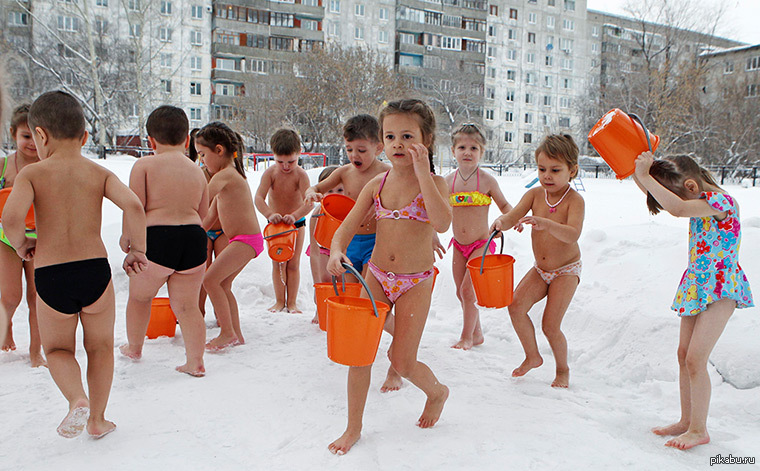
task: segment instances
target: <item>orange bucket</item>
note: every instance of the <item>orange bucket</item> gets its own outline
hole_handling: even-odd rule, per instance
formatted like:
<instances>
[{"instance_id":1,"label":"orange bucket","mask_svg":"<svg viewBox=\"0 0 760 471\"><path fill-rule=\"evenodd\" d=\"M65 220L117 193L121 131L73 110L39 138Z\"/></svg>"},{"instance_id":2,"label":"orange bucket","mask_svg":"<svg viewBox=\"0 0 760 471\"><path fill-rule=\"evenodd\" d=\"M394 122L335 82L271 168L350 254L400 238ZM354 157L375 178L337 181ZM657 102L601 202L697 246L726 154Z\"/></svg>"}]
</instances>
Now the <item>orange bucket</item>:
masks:
<instances>
[{"instance_id":1,"label":"orange bucket","mask_svg":"<svg viewBox=\"0 0 760 471\"><path fill-rule=\"evenodd\" d=\"M147 338L154 339L163 336L174 337L175 335L177 320L170 306L169 298L161 297L157 297L152 300L151 309L151 314L149 323L146 334Z\"/></svg>"},{"instance_id":2,"label":"orange bucket","mask_svg":"<svg viewBox=\"0 0 760 471\"><path fill-rule=\"evenodd\" d=\"M437 277L440 272L440 270L435 266L433 266L434 273L433 276L433 284L431 288L431 291L434 290Z\"/></svg>"},{"instance_id":3,"label":"orange bucket","mask_svg":"<svg viewBox=\"0 0 760 471\"><path fill-rule=\"evenodd\" d=\"M268 246L268 253L271 259L278 262L285 262L291 259L294 255L298 229L292 224L279 223L275 224L270 223L264 229L263 234Z\"/></svg>"},{"instance_id":4,"label":"orange bucket","mask_svg":"<svg viewBox=\"0 0 760 471\"><path fill-rule=\"evenodd\" d=\"M322 212L316 215L317 219L314 231L314 236L318 244L323 247L329 248L334 234L338 228L355 204L354 200L346 196L338 194L329 194L324 197L321 202Z\"/></svg>"},{"instance_id":5,"label":"orange bucket","mask_svg":"<svg viewBox=\"0 0 760 471\"><path fill-rule=\"evenodd\" d=\"M34 206L32 205L29 210L25 219L25 225L26 229L36 229ZM12 187L0 190L0 220L1 218L3 209L12 190Z\"/></svg>"},{"instance_id":6,"label":"orange bucket","mask_svg":"<svg viewBox=\"0 0 760 471\"><path fill-rule=\"evenodd\" d=\"M635 170L635 159L642 153L648 150L654 152L659 144L659 136L650 134L636 114L629 114L617 109L613 109L604 115L589 132L588 139L594 148L616 174L618 179L624 179L633 174Z\"/></svg>"},{"instance_id":7,"label":"orange bucket","mask_svg":"<svg viewBox=\"0 0 760 471\"><path fill-rule=\"evenodd\" d=\"M505 254L493 255L488 254L488 248L491 241L498 232L494 232L485 245L483 256L479 258L474 258L467 262L467 268L471 277L477 300L478 305L488 308L502 308L511 304L513 297L513 273L514 257ZM502 236L501 252L503 252L504 241Z\"/></svg>"},{"instance_id":8,"label":"orange bucket","mask_svg":"<svg viewBox=\"0 0 760 471\"><path fill-rule=\"evenodd\" d=\"M347 296L335 296L327 299L327 355L334 362L348 366L367 366L373 363L378 349L386 317L390 309L390 305L375 301L363 278L354 268L347 264L342 265L357 277L369 295L370 299Z\"/></svg>"},{"instance_id":9,"label":"orange bucket","mask_svg":"<svg viewBox=\"0 0 760 471\"><path fill-rule=\"evenodd\" d=\"M319 328L323 331L327 331L327 323L326 319L327 313L327 306L326 302L329 297L334 296L339 296L360 297L362 286L360 283L345 283L345 279L343 284L325 283L315 283L314 285L318 318L319 322Z\"/></svg>"}]
</instances>

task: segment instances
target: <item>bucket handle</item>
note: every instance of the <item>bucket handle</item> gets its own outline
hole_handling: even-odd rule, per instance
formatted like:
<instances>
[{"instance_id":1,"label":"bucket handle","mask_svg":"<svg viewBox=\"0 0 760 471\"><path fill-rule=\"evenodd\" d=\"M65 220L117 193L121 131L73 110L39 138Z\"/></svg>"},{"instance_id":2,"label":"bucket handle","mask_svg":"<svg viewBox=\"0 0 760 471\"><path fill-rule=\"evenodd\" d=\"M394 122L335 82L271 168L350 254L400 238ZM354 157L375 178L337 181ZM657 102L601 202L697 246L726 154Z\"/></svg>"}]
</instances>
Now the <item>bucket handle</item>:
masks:
<instances>
[{"instance_id":1,"label":"bucket handle","mask_svg":"<svg viewBox=\"0 0 760 471\"><path fill-rule=\"evenodd\" d=\"M485 258L488 253L489 246L494 237L502 231L495 230L491 235L485 245L483 254L481 260L480 272L478 273L481 275L483 274L484 264ZM504 244L504 236L502 235L501 239L501 243L500 254L503 254Z\"/></svg>"},{"instance_id":2,"label":"bucket handle","mask_svg":"<svg viewBox=\"0 0 760 471\"><path fill-rule=\"evenodd\" d=\"M264 239L268 239L272 238L293 232L298 230L297 228L293 228L288 230L277 233L264 236Z\"/></svg>"},{"instance_id":3,"label":"bucket handle","mask_svg":"<svg viewBox=\"0 0 760 471\"><path fill-rule=\"evenodd\" d=\"M647 128L644 124L642 120L635 114L631 113L627 113L627 115L632 119L630 120L634 120L640 124L644 131L649 149L650 152L652 152L652 147L650 139L650 133Z\"/></svg>"},{"instance_id":4,"label":"bucket handle","mask_svg":"<svg viewBox=\"0 0 760 471\"><path fill-rule=\"evenodd\" d=\"M332 276L332 284L336 296L340 296L340 294L337 287L336 281L337 277L336 276ZM344 272L341 276L342 280L342 290L345 294L345 274Z\"/></svg>"},{"instance_id":5,"label":"bucket handle","mask_svg":"<svg viewBox=\"0 0 760 471\"><path fill-rule=\"evenodd\" d=\"M376 302L372 293L361 274L351 265L344 262L340 263L344 269L349 272L357 278L364 288L368 295L370 300L372 303L375 317L379 317ZM334 275L332 278L333 285L337 295L336 277ZM343 282L345 283L345 274L344 274ZM344 293L345 291L345 284L344 286Z\"/></svg>"}]
</instances>

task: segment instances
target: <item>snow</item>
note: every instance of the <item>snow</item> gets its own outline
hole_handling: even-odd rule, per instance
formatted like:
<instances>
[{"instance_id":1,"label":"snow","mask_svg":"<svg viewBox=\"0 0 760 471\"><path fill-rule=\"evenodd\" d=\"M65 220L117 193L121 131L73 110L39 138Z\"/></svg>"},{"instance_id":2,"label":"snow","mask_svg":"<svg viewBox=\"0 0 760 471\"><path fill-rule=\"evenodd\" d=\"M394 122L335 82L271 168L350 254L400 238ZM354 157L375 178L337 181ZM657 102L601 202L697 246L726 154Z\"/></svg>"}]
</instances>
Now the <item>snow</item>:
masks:
<instances>
[{"instance_id":1,"label":"snow","mask_svg":"<svg viewBox=\"0 0 760 471\"><path fill-rule=\"evenodd\" d=\"M419 355L452 391L439 424L425 431L414 426L424 403L424 394L407 382L400 391L381 395L379 389L390 361L385 357L391 337L383 335L368 399L362 439L345 457L332 456L325 446L343 432L346 420L346 368L331 362L326 355L325 334L309 322L314 313L307 258L302 257L301 315L267 313L273 299L270 261L265 255L250 262L234 284L247 343L224 354L206 354L207 377L198 379L176 373L172 368L185 360L181 337L147 340L142 361L134 363L116 354L114 381L107 417L118 424L117 432L97 442L84 437L67 441L54 432L67 407L46 369L31 370L28 365L28 327L23 304L14 317L17 352L0 354L3 385L1 392L0 469L41 470L228 469L663 469L682 470L707 468L712 455L756 456L760 439L760 353L758 307L735 311L711 358L712 398L708 426L713 442L686 452L663 447L664 439L649 432L651 427L677 420L679 412L676 351L680 322L669 306L686 263L688 221L666 215L648 216L644 198L631 180L585 179L586 220L582 239L583 279L562 325L569 343L570 390L552 390L554 359L539 329L543 302L531 311L545 365L520 379L509 375L524 357L505 309L480 311L486 343L467 352L448 348L458 339L462 320L451 274L451 253L436 264L441 270ZM740 262L757 290L760 282L760 188L726 187L740 202L745 221ZM112 204L105 203L102 234L110 254L117 299L116 346L125 342L125 310L128 282L120 267L123 254L117 249L122 216ZM515 277L517 281L533 264L529 234L509 233L505 250L516 258ZM509 202L516 203L525 191L522 176L497 177ZM126 182L134 158L110 156L103 164ZM255 191L261 174L251 171L248 182ZM80 340L77 357L82 365L87 364ZM308 171L314 182L320 169ZM209 327L208 338L215 336L218 329Z\"/></svg>"}]
</instances>

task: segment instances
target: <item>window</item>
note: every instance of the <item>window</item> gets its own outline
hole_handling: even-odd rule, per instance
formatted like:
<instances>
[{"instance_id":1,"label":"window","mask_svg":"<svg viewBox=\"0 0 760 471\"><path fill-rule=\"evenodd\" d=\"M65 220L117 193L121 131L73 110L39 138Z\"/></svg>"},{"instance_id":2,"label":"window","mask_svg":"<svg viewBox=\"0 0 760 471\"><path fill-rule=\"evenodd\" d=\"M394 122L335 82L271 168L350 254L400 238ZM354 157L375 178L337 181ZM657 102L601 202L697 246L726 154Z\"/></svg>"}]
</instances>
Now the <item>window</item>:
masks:
<instances>
[{"instance_id":1,"label":"window","mask_svg":"<svg viewBox=\"0 0 760 471\"><path fill-rule=\"evenodd\" d=\"M171 80L165 79L161 79L160 82L160 86L162 91L166 93L171 93Z\"/></svg>"},{"instance_id":2,"label":"window","mask_svg":"<svg viewBox=\"0 0 760 471\"><path fill-rule=\"evenodd\" d=\"M194 71L201 71L202 69L202 60L200 56L191 56L190 59L190 69Z\"/></svg>"},{"instance_id":3,"label":"window","mask_svg":"<svg viewBox=\"0 0 760 471\"><path fill-rule=\"evenodd\" d=\"M94 28L97 33L101 35L105 33L108 25L108 21L100 19L96 19L94 24Z\"/></svg>"},{"instance_id":4,"label":"window","mask_svg":"<svg viewBox=\"0 0 760 471\"><path fill-rule=\"evenodd\" d=\"M490 78L496 78L496 69L492 67L488 67L487 70L487 77Z\"/></svg>"},{"instance_id":5,"label":"window","mask_svg":"<svg viewBox=\"0 0 760 471\"><path fill-rule=\"evenodd\" d=\"M378 33L378 42L381 43L388 43L389 41L389 35L388 31L384 30L380 30Z\"/></svg>"},{"instance_id":6,"label":"window","mask_svg":"<svg viewBox=\"0 0 760 471\"><path fill-rule=\"evenodd\" d=\"M365 8L364 4L358 2L355 6L355 16L364 17L365 15Z\"/></svg>"},{"instance_id":7,"label":"window","mask_svg":"<svg viewBox=\"0 0 760 471\"><path fill-rule=\"evenodd\" d=\"M441 48L451 50L462 50L462 38L458 37L454 37L442 36L441 39Z\"/></svg>"},{"instance_id":8,"label":"window","mask_svg":"<svg viewBox=\"0 0 760 471\"><path fill-rule=\"evenodd\" d=\"M225 96L236 96L236 89L234 85L230 84L223 83L221 84L216 84L216 91L218 95Z\"/></svg>"},{"instance_id":9,"label":"window","mask_svg":"<svg viewBox=\"0 0 760 471\"><path fill-rule=\"evenodd\" d=\"M488 27L488 36L491 37L495 37L495 27L496 26L490 25Z\"/></svg>"},{"instance_id":10,"label":"window","mask_svg":"<svg viewBox=\"0 0 760 471\"><path fill-rule=\"evenodd\" d=\"M516 61L517 59L517 51L513 49L509 49L507 52L507 59L511 61Z\"/></svg>"},{"instance_id":11,"label":"window","mask_svg":"<svg viewBox=\"0 0 760 471\"><path fill-rule=\"evenodd\" d=\"M512 111L507 111L505 114L505 121L510 123L514 121L514 115Z\"/></svg>"},{"instance_id":12,"label":"window","mask_svg":"<svg viewBox=\"0 0 760 471\"><path fill-rule=\"evenodd\" d=\"M516 31L513 29L509 29L508 32L508 39L511 40L516 40Z\"/></svg>"},{"instance_id":13,"label":"window","mask_svg":"<svg viewBox=\"0 0 760 471\"><path fill-rule=\"evenodd\" d=\"M498 16L498 6L496 5L490 5L489 8L489 14L494 16Z\"/></svg>"},{"instance_id":14,"label":"window","mask_svg":"<svg viewBox=\"0 0 760 471\"><path fill-rule=\"evenodd\" d=\"M168 53L161 53L160 56L160 66L163 67L171 67L172 63L172 55Z\"/></svg>"},{"instance_id":15,"label":"window","mask_svg":"<svg viewBox=\"0 0 760 471\"><path fill-rule=\"evenodd\" d=\"M551 88L553 85L553 81L551 76L547 75L545 75L544 79L544 87Z\"/></svg>"},{"instance_id":16,"label":"window","mask_svg":"<svg viewBox=\"0 0 760 471\"><path fill-rule=\"evenodd\" d=\"M513 142L513 133L509 131L506 131L505 134L505 139L504 137L505 142L509 143Z\"/></svg>"},{"instance_id":17,"label":"window","mask_svg":"<svg viewBox=\"0 0 760 471\"><path fill-rule=\"evenodd\" d=\"M222 58L216 58L216 63L215 68L221 70L236 71L240 71L241 69L240 65L240 61L234 59Z\"/></svg>"},{"instance_id":18,"label":"window","mask_svg":"<svg viewBox=\"0 0 760 471\"><path fill-rule=\"evenodd\" d=\"M492 109L487 109L485 112L485 119L489 120L493 120L494 118L494 110Z\"/></svg>"},{"instance_id":19,"label":"window","mask_svg":"<svg viewBox=\"0 0 760 471\"><path fill-rule=\"evenodd\" d=\"M535 53L527 53L526 56L526 62L529 63L535 63Z\"/></svg>"},{"instance_id":20,"label":"window","mask_svg":"<svg viewBox=\"0 0 760 471\"><path fill-rule=\"evenodd\" d=\"M199 96L201 95L201 83L199 82L190 82L190 95Z\"/></svg>"},{"instance_id":21,"label":"window","mask_svg":"<svg viewBox=\"0 0 760 471\"><path fill-rule=\"evenodd\" d=\"M160 41L165 42L171 42L172 30L171 28L163 27L161 27L159 31L159 37Z\"/></svg>"},{"instance_id":22,"label":"window","mask_svg":"<svg viewBox=\"0 0 760 471\"><path fill-rule=\"evenodd\" d=\"M63 31L72 32L79 32L79 18L75 17L61 16L60 14L57 18L58 29Z\"/></svg>"},{"instance_id":23,"label":"window","mask_svg":"<svg viewBox=\"0 0 760 471\"><path fill-rule=\"evenodd\" d=\"M415 35L413 34L400 32L399 35L399 40L401 44L416 44Z\"/></svg>"},{"instance_id":24,"label":"window","mask_svg":"<svg viewBox=\"0 0 760 471\"><path fill-rule=\"evenodd\" d=\"M573 63L574 63L573 59L569 59L563 58L561 61L561 68L564 70L572 70L573 68Z\"/></svg>"},{"instance_id":25,"label":"window","mask_svg":"<svg viewBox=\"0 0 760 471\"><path fill-rule=\"evenodd\" d=\"M422 67L423 62L422 57L423 56L404 54L399 54L399 66L416 67Z\"/></svg>"},{"instance_id":26,"label":"window","mask_svg":"<svg viewBox=\"0 0 760 471\"><path fill-rule=\"evenodd\" d=\"M379 19L382 20L388 20L389 18L388 8L382 7L379 10Z\"/></svg>"},{"instance_id":27,"label":"window","mask_svg":"<svg viewBox=\"0 0 760 471\"><path fill-rule=\"evenodd\" d=\"M165 0L161 2L160 11L160 13L166 15L170 15L172 12L172 3L169 1Z\"/></svg>"},{"instance_id":28,"label":"window","mask_svg":"<svg viewBox=\"0 0 760 471\"><path fill-rule=\"evenodd\" d=\"M319 28L319 22L316 20L307 19L303 19L301 22L301 28L306 30L317 31Z\"/></svg>"},{"instance_id":29,"label":"window","mask_svg":"<svg viewBox=\"0 0 760 471\"><path fill-rule=\"evenodd\" d=\"M747 60L746 71L751 71L760 69L760 56L756 56L758 57L748 58Z\"/></svg>"},{"instance_id":30,"label":"window","mask_svg":"<svg viewBox=\"0 0 760 471\"><path fill-rule=\"evenodd\" d=\"M140 37L141 33L141 25L139 24L130 24L129 27L129 36L132 38L136 38Z\"/></svg>"},{"instance_id":31,"label":"window","mask_svg":"<svg viewBox=\"0 0 760 471\"><path fill-rule=\"evenodd\" d=\"M533 122L533 114L531 113L526 113L524 117L524 120L525 124L532 124Z\"/></svg>"},{"instance_id":32,"label":"window","mask_svg":"<svg viewBox=\"0 0 760 471\"><path fill-rule=\"evenodd\" d=\"M331 22L328 29L330 35L333 36L339 36L340 34L340 24L336 22Z\"/></svg>"},{"instance_id":33,"label":"window","mask_svg":"<svg viewBox=\"0 0 760 471\"><path fill-rule=\"evenodd\" d=\"M270 25L273 26L287 27L291 28L294 27L294 15L289 13L272 12L270 15Z\"/></svg>"},{"instance_id":34,"label":"window","mask_svg":"<svg viewBox=\"0 0 760 471\"><path fill-rule=\"evenodd\" d=\"M560 97L560 108L570 108L571 104L571 98L567 97Z\"/></svg>"},{"instance_id":35,"label":"window","mask_svg":"<svg viewBox=\"0 0 760 471\"><path fill-rule=\"evenodd\" d=\"M200 121L202 119L201 114L201 109L199 108L191 108L189 109L190 113L190 120L196 121Z\"/></svg>"},{"instance_id":36,"label":"window","mask_svg":"<svg viewBox=\"0 0 760 471\"><path fill-rule=\"evenodd\" d=\"M529 32L528 35L528 42L531 43L536 43L536 34L531 32Z\"/></svg>"},{"instance_id":37,"label":"window","mask_svg":"<svg viewBox=\"0 0 760 471\"><path fill-rule=\"evenodd\" d=\"M537 21L537 17L536 13L532 12L528 14L528 23L533 24L535 24Z\"/></svg>"},{"instance_id":38,"label":"window","mask_svg":"<svg viewBox=\"0 0 760 471\"><path fill-rule=\"evenodd\" d=\"M746 96L747 98L754 97L760 95L760 84L749 84L751 85L747 85L747 91Z\"/></svg>"},{"instance_id":39,"label":"window","mask_svg":"<svg viewBox=\"0 0 760 471\"><path fill-rule=\"evenodd\" d=\"M543 101L543 105L546 106L551 106L551 105L552 99L551 101L551 96L545 95L544 94Z\"/></svg>"},{"instance_id":40,"label":"window","mask_svg":"<svg viewBox=\"0 0 760 471\"><path fill-rule=\"evenodd\" d=\"M598 52L598 43L592 43L591 51L594 53Z\"/></svg>"},{"instance_id":41,"label":"window","mask_svg":"<svg viewBox=\"0 0 760 471\"><path fill-rule=\"evenodd\" d=\"M511 69L508 69L507 72L507 80L510 81L515 81L516 77L516 71Z\"/></svg>"},{"instance_id":42,"label":"window","mask_svg":"<svg viewBox=\"0 0 760 471\"><path fill-rule=\"evenodd\" d=\"M575 11L575 0L564 0L564 9L570 11Z\"/></svg>"},{"instance_id":43,"label":"window","mask_svg":"<svg viewBox=\"0 0 760 471\"><path fill-rule=\"evenodd\" d=\"M487 86L485 95L487 99L491 100L495 99L495 89L492 87L488 87Z\"/></svg>"},{"instance_id":44,"label":"window","mask_svg":"<svg viewBox=\"0 0 760 471\"><path fill-rule=\"evenodd\" d=\"M96 6L107 7L108 5L108 0L96 0Z\"/></svg>"},{"instance_id":45,"label":"window","mask_svg":"<svg viewBox=\"0 0 760 471\"><path fill-rule=\"evenodd\" d=\"M574 21L569 19L563 19L563 29L571 31L575 30L574 29Z\"/></svg>"},{"instance_id":46,"label":"window","mask_svg":"<svg viewBox=\"0 0 760 471\"><path fill-rule=\"evenodd\" d=\"M140 9L140 0L128 0L128 10L133 11L139 11Z\"/></svg>"},{"instance_id":47,"label":"window","mask_svg":"<svg viewBox=\"0 0 760 471\"><path fill-rule=\"evenodd\" d=\"M340 0L330 0L329 6L330 12L337 13L341 12L340 11Z\"/></svg>"},{"instance_id":48,"label":"window","mask_svg":"<svg viewBox=\"0 0 760 471\"><path fill-rule=\"evenodd\" d=\"M266 60L256 59L252 59L249 61L250 67L250 71L254 73L263 74L267 74L267 66L268 62Z\"/></svg>"},{"instance_id":49,"label":"window","mask_svg":"<svg viewBox=\"0 0 760 471\"><path fill-rule=\"evenodd\" d=\"M566 52L572 52L573 46L573 39L561 38L560 41L560 49Z\"/></svg>"},{"instance_id":50,"label":"window","mask_svg":"<svg viewBox=\"0 0 760 471\"><path fill-rule=\"evenodd\" d=\"M724 74L730 74L734 72L734 63L729 61L728 60L725 64Z\"/></svg>"},{"instance_id":51,"label":"window","mask_svg":"<svg viewBox=\"0 0 760 471\"><path fill-rule=\"evenodd\" d=\"M569 128L570 126L570 118L568 117L560 117L559 120L559 125L560 127Z\"/></svg>"},{"instance_id":52,"label":"window","mask_svg":"<svg viewBox=\"0 0 760 471\"><path fill-rule=\"evenodd\" d=\"M513 8L510 8L509 18L512 19L517 20L518 18L518 10Z\"/></svg>"},{"instance_id":53,"label":"window","mask_svg":"<svg viewBox=\"0 0 760 471\"><path fill-rule=\"evenodd\" d=\"M527 72L526 75L525 82L526 84L530 84L535 82L534 78L534 74L531 72Z\"/></svg>"},{"instance_id":54,"label":"window","mask_svg":"<svg viewBox=\"0 0 760 471\"><path fill-rule=\"evenodd\" d=\"M505 100L508 102L514 102L515 93L514 90L508 90L506 91Z\"/></svg>"},{"instance_id":55,"label":"window","mask_svg":"<svg viewBox=\"0 0 760 471\"><path fill-rule=\"evenodd\" d=\"M60 56L64 57L65 58L73 58L75 55L72 49L63 45L64 44L59 44L58 47Z\"/></svg>"},{"instance_id":56,"label":"window","mask_svg":"<svg viewBox=\"0 0 760 471\"><path fill-rule=\"evenodd\" d=\"M533 98L532 94L528 93L526 93L525 98L525 103L528 104L532 104L533 102Z\"/></svg>"},{"instance_id":57,"label":"window","mask_svg":"<svg viewBox=\"0 0 760 471\"><path fill-rule=\"evenodd\" d=\"M354 29L354 38L357 40L363 40L364 38L364 28L361 26L356 26Z\"/></svg>"},{"instance_id":58,"label":"window","mask_svg":"<svg viewBox=\"0 0 760 471\"><path fill-rule=\"evenodd\" d=\"M9 17L8 21L10 25L17 26L24 26L28 25L28 14L25 12L12 11L14 12L9 12Z\"/></svg>"},{"instance_id":59,"label":"window","mask_svg":"<svg viewBox=\"0 0 760 471\"><path fill-rule=\"evenodd\" d=\"M545 65L548 67L552 67L553 65L553 56L549 55L545 56Z\"/></svg>"},{"instance_id":60,"label":"window","mask_svg":"<svg viewBox=\"0 0 760 471\"><path fill-rule=\"evenodd\" d=\"M542 117L542 124L545 126L549 126L549 119L547 115L545 114L544 114L540 117Z\"/></svg>"},{"instance_id":61,"label":"window","mask_svg":"<svg viewBox=\"0 0 760 471\"><path fill-rule=\"evenodd\" d=\"M598 37L599 35L599 27L597 26L593 26L592 29L592 36L594 37Z\"/></svg>"},{"instance_id":62,"label":"window","mask_svg":"<svg viewBox=\"0 0 760 471\"><path fill-rule=\"evenodd\" d=\"M524 133L524 143L531 143L532 141L532 134L530 133Z\"/></svg>"},{"instance_id":63,"label":"window","mask_svg":"<svg viewBox=\"0 0 760 471\"><path fill-rule=\"evenodd\" d=\"M563 81L563 89L572 89L572 79L570 78L564 78Z\"/></svg>"},{"instance_id":64,"label":"window","mask_svg":"<svg viewBox=\"0 0 760 471\"><path fill-rule=\"evenodd\" d=\"M193 5L191 8L191 18L196 19L202 19L203 13L203 7L199 5Z\"/></svg>"},{"instance_id":65,"label":"window","mask_svg":"<svg viewBox=\"0 0 760 471\"><path fill-rule=\"evenodd\" d=\"M495 56L495 48L492 46L488 46L487 49L487 54L486 52L487 57L492 58Z\"/></svg>"},{"instance_id":66,"label":"window","mask_svg":"<svg viewBox=\"0 0 760 471\"><path fill-rule=\"evenodd\" d=\"M285 37L269 37L269 46L271 50L294 51L294 39Z\"/></svg>"},{"instance_id":67,"label":"window","mask_svg":"<svg viewBox=\"0 0 760 471\"><path fill-rule=\"evenodd\" d=\"M139 106L140 105L132 103L130 107L129 112L129 117L134 118L135 118L139 116Z\"/></svg>"},{"instance_id":68,"label":"window","mask_svg":"<svg viewBox=\"0 0 760 471\"><path fill-rule=\"evenodd\" d=\"M555 0L547 0L547 5L550 6L555 6Z\"/></svg>"},{"instance_id":69,"label":"window","mask_svg":"<svg viewBox=\"0 0 760 471\"><path fill-rule=\"evenodd\" d=\"M202 32L197 30L194 30L190 32L190 43L193 45L202 45Z\"/></svg>"},{"instance_id":70,"label":"window","mask_svg":"<svg viewBox=\"0 0 760 471\"><path fill-rule=\"evenodd\" d=\"M302 5L309 6L320 6L319 4L319 0L302 0Z\"/></svg>"}]
</instances>

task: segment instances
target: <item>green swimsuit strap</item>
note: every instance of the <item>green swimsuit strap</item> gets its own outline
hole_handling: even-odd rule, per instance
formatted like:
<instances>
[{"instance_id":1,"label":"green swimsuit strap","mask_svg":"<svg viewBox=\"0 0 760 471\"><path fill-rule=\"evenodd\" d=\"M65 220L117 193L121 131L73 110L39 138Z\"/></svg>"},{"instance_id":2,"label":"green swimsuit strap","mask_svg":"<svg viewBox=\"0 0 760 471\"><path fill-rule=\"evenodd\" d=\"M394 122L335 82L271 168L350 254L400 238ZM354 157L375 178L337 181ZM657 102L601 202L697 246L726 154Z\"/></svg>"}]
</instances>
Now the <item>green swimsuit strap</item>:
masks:
<instances>
[{"instance_id":1,"label":"green swimsuit strap","mask_svg":"<svg viewBox=\"0 0 760 471\"><path fill-rule=\"evenodd\" d=\"M4 157L4 162L2 172L0 175L0 189L6 188L5 187L5 176L8 160L8 156Z\"/></svg>"}]
</instances>

